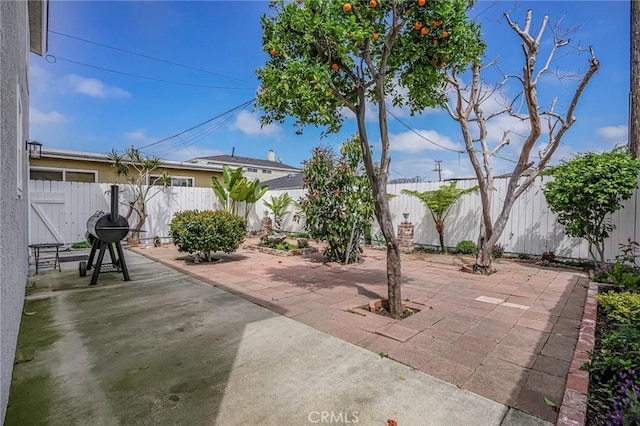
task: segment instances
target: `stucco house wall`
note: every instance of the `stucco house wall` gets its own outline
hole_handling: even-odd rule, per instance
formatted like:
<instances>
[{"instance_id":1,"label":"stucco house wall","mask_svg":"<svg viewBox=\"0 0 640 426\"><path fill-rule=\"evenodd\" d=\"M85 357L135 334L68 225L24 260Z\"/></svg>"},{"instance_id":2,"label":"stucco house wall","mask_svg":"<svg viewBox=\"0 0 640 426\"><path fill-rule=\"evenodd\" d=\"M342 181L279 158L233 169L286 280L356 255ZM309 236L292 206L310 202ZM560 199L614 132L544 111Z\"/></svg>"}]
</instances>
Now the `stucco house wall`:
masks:
<instances>
[{"instance_id":1,"label":"stucco house wall","mask_svg":"<svg viewBox=\"0 0 640 426\"><path fill-rule=\"evenodd\" d=\"M28 14L26 1L0 1L0 171L0 264L0 421L4 421L9 392L17 338L22 313L28 266L27 226L28 198L27 156L25 150L25 142L28 138L28 112L29 108L28 91ZM22 119L17 116L21 103Z\"/></svg>"},{"instance_id":2,"label":"stucco house wall","mask_svg":"<svg viewBox=\"0 0 640 426\"><path fill-rule=\"evenodd\" d=\"M0 424L4 422L9 394L17 340L22 314L28 270L28 157L26 145L28 139L29 105L28 69L29 51L43 56L47 48L48 0L31 0L27 1L0 1L0 196Z\"/></svg>"}]
</instances>

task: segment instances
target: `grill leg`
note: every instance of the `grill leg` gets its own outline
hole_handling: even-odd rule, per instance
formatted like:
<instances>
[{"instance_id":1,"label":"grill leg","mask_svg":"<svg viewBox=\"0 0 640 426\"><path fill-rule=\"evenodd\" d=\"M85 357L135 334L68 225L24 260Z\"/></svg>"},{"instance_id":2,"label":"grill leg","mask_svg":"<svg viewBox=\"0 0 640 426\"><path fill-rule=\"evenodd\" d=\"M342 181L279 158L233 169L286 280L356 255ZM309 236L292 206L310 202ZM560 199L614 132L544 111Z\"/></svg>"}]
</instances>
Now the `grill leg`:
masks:
<instances>
[{"instance_id":1,"label":"grill leg","mask_svg":"<svg viewBox=\"0 0 640 426\"><path fill-rule=\"evenodd\" d=\"M107 243L103 242L100 242L100 249L94 270L92 276L91 280L90 285L96 285L97 283L101 268L105 253L105 251Z\"/></svg>"},{"instance_id":2,"label":"grill leg","mask_svg":"<svg viewBox=\"0 0 640 426\"><path fill-rule=\"evenodd\" d=\"M115 243L119 258L120 267L122 271L124 278L125 281L130 281L130 277L128 271L128 270L124 256L122 247L120 242Z\"/></svg>"},{"instance_id":3,"label":"grill leg","mask_svg":"<svg viewBox=\"0 0 640 426\"><path fill-rule=\"evenodd\" d=\"M108 245L108 248L112 264L114 267L118 267L118 260L116 257L113 246L110 242Z\"/></svg>"},{"instance_id":4,"label":"grill leg","mask_svg":"<svg viewBox=\"0 0 640 426\"><path fill-rule=\"evenodd\" d=\"M97 249L100 244L99 240L94 238L92 242L92 245L89 257L87 263L87 270L89 270L92 268L95 255Z\"/></svg>"}]
</instances>

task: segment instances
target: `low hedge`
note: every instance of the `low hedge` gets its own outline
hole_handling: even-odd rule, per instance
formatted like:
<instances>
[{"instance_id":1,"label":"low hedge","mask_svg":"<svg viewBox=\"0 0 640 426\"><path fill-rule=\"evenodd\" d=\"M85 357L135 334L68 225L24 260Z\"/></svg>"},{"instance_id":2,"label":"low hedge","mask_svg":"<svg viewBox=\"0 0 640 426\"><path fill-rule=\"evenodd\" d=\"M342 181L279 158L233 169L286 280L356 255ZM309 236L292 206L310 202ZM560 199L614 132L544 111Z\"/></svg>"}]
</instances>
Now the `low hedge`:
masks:
<instances>
[{"instance_id":1,"label":"low hedge","mask_svg":"<svg viewBox=\"0 0 640 426\"><path fill-rule=\"evenodd\" d=\"M189 210L176 213L170 224L170 234L174 243L181 252L196 253L199 259L209 261L211 252L222 252L229 253L235 251L244 240L246 225L246 221L239 216L223 211L208 211Z\"/></svg>"}]
</instances>

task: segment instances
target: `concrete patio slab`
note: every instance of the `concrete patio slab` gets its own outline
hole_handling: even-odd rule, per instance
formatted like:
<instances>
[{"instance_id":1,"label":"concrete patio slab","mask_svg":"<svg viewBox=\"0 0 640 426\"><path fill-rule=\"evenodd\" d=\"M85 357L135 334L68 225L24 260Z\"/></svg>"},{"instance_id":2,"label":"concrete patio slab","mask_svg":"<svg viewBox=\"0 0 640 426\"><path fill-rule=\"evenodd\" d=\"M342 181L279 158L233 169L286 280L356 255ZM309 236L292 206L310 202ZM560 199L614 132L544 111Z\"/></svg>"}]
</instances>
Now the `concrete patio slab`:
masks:
<instances>
[{"instance_id":1,"label":"concrete patio slab","mask_svg":"<svg viewBox=\"0 0 640 426\"><path fill-rule=\"evenodd\" d=\"M127 251L126 256L132 278L131 282L122 282L118 274L102 274L98 286L89 288L87 278L81 278L71 271L52 271L28 279L29 295L21 328L6 425L43 424L51 425L98 424L172 425L176 424L223 425L292 425L315 424L325 419L344 424L384 425L390 418L402 425L470 425L482 419L482 425L499 425L516 416L529 424L544 424L523 413L515 414L506 406L334 337L292 319L274 313L217 287L210 278L206 283Z\"/></svg>"},{"instance_id":2,"label":"concrete patio slab","mask_svg":"<svg viewBox=\"0 0 640 426\"><path fill-rule=\"evenodd\" d=\"M171 245L157 248L137 248L138 252L230 291L255 303L356 344L376 354L383 353L441 379L513 407L520 406L529 413L551 422L556 422L557 413L545 404L542 397L523 387L533 371L547 373L559 378L549 381L549 395L563 392L567 374L564 367L576 344L575 318L584 304L588 279L585 274L574 269L545 268L531 263L500 259L493 264L500 271L490 276L481 276L460 272L461 265L471 260L458 257L416 253L402 255L403 285L403 300L417 305L421 311L401 321L363 311L360 307L369 301L386 295L386 263L384 251L365 249L364 263L348 265L323 262L320 254L303 257L278 258L260 253L248 253L242 248L232 255L220 255L220 261L198 270ZM275 284L257 294L246 291L236 283L251 276L250 271L259 271L261 278ZM317 298L321 306L310 306L308 312L295 300ZM210 279L221 275L234 275L234 280ZM554 360L559 367L550 368ZM320 300L327 297L331 303Z\"/></svg>"}]
</instances>

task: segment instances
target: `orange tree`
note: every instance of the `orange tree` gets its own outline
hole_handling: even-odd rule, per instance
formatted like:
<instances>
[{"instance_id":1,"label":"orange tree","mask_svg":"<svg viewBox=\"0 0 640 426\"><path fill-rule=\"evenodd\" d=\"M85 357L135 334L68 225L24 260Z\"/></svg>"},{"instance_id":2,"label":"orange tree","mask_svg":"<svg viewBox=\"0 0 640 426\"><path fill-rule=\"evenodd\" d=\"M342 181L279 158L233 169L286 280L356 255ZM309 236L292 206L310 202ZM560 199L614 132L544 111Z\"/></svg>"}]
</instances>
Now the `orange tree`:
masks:
<instances>
[{"instance_id":1,"label":"orange tree","mask_svg":"<svg viewBox=\"0 0 640 426\"><path fill-rule=\"evenodd\" d=\"M468 20L467 11L472 4L470 0L387 0L371 1L301 0L294 2L275 0L270 5L272 13L262 18L264 51L270 56L268 62L256 71L262 84L256 101L263 114L263 124L282 120L291 115L300 131L306 125L318 126L330 133L339 131L345 118L346 109L355 115L367 175L371 183L375 202L375 214L386 242L388 296L391 315L401 314L401 271L399 250L388 205L387 184L390 161L386 101L396 106L408 105L413 113L445 103L443 78L447 69L462 72L468 63L478 61L484 47L479 35L479 27ZM370 136L365 116L373 105L377 114L377 127ZM380 156L373 158L371 143L380 138Z\"/></svg>"}]
</instances>

